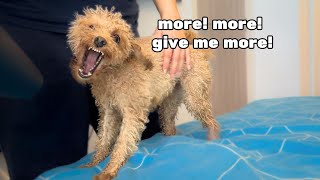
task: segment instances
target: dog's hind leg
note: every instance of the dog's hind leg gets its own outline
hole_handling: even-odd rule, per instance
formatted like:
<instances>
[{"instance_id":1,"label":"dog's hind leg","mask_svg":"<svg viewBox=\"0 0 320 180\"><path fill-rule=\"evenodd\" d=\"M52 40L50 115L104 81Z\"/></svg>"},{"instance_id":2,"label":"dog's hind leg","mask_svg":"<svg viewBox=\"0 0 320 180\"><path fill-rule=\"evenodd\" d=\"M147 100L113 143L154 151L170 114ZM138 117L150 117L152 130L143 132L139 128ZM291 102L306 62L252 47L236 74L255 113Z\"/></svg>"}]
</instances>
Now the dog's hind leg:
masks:
<instances>
[{"instance_id":1,"label":"dog's hind leg","mask_svg":"<svg viewBox=\"0 0 320 180\"><path fill-rule=\"evenodd\" d=\"M184 73L181 78L181 84L185 94L184 97L184 102L188 111L197 119L201 121L202 125L208 129L208 139L210 140L215 139L219 137L220 128L218 122L214 118L212 112L212 107L210 101L210 97L209 92L211 84L211 75L210 70L208 66L208 62L204 61L199 61L195 63L193 68L189 71Z\"/></svg>"},{"instance_id":2,"label":"dog's hind leg","mask_svg":"<svg viewBox=\"0 0 320 180\"><path fill-rule=\"evenodd\" d=\"M164 100L161 104L158 111L160 116L161 126L163 133L168 136L175 135L176 133L175 120L178 110L178 108L182 102L183 92L180 83L178 83L175 87L172 93L167 97Z\"/></svg>"},{"instance_id":3,"label":"dog's hind leg","mask_svg":"<svg viewBox=\"0 0 320 180\"><path fill-rule=\"evenodd\" d=\"M109 180L115 177L119 170L128 159L137 149L137 143L140 141L142 133L146 126L145 125L148 121L147 112L142 112L142 110L133 110L133 108L128 108L123 114L123 120L118 138L115 144L112 152L110 156L110 161L104 171L100 174L94 177L95 180Z\"/></svg>"},{"instance_id":4,"label":"dog's hind leg","mask_svg":"<svg viewBox=\"0 0 320 180\"><path fill-rule=\"evenodd\" d=\"M113 110L105 108L106 109L99 109L101 118L99 121L98 136L98 138L96 144L96 151L94 154L91 162L81 167L92 167L97 165L105 159L110 153L111 152L117 137L118 136L121 123L121 117Z\"/></svg>"}]
</instances>

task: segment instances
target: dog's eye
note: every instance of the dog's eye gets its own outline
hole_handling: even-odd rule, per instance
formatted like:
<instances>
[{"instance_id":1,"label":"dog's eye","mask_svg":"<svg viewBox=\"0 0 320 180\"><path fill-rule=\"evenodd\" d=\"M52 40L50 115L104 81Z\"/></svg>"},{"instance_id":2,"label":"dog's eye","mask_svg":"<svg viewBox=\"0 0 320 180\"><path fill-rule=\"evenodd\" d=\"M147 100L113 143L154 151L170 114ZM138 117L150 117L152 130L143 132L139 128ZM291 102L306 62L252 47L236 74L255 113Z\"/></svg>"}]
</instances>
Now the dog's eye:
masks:
<instances>
[{"instance_id":1,"label":"dog's eye","mask_svg":"<svg viewBox=\"0 0 320 180\"><path fill-rule=\"evenodd\" d=\"M95 29L94 25L89 25L90 30L91 29Z\"/></svg>"},{"instance_id":2,"label":"dog's eye","mask_svg":"<svg viewBox=\"0 0 320 180\"><path fill-rule=\"evenodd\" d=\"M120 38L119 35L115 34L114 33L113 38L116 43L119 43L120 42Z\"/></svg>"}]
</instances>

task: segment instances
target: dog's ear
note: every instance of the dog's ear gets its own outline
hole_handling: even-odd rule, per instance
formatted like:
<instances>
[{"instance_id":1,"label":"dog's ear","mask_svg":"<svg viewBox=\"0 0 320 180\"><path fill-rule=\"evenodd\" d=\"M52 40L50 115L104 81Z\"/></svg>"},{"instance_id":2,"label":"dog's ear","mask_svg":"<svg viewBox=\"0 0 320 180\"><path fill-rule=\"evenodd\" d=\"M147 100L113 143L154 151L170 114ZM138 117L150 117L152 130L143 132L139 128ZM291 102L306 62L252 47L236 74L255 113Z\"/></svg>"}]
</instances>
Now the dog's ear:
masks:
<instances>
[{"instance_id":1,"label":"dog's ear","mask_svg":"<svg viewBox=\"0 0 320 180\"><path fill-rule=\"evenodd\" d=\"M137 44L136 43L132 43L131 45L132 49L131 52L131 56L137 58L142 58L143 56L141 51L141 47Z\"/></svg>"},{"instance_id":2,"label":"dog's ear","mask_svg":"<svg viewBox=\"0 0 320 180\"><path fill-rule=\"evenodd\" d=\"M145 67L145 70L151 70L153 69L153 65L151 61L144 56L143 55L141 51L141 47L138 44L134 43L132 45L132 51L131 56L135 59L139 61L142 61Z\"/></svg>"}]
</instances>

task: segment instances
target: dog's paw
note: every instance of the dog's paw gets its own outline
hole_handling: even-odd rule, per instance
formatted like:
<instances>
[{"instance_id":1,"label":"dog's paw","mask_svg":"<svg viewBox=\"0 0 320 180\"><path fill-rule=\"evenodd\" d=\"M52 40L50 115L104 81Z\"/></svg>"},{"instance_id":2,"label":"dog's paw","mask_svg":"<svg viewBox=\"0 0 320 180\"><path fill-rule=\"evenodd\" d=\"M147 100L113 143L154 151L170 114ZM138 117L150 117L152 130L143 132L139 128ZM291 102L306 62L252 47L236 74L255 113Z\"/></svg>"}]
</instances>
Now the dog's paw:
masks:
<instances>
[{"instance_id":1,"label":"dog's paw","mask_svg":"<svg viewBox=\"0 0 320 180\"><path fill-rule=\"evenodd\" d=\"M91 162L80 166L80 168L89 168L93 167L97 165L96 163Z\"/></svg>"},{"instance_id":2,"label":"dog's paw","mask_svg":"<svg viewBox=\"0 0 320 180\"><path fill-rule=\"evenodd\" d=\"M102 174L95 175L93 178L93 180L112 180L115 176L110 174L100 173Z\"/></svg>"},{"instance_id":3,"label":"dog's paw","mask_svg":"<svg viewBox=\"0 0 320 180\"><path fill-rule=\"evenodd\" d=\"M215 139L219 139L220 138L219 133L219 131L216 131L216 130L212 128L208 128L208 132L207 137L208 141L215 140Z\"/></svg>"},{"instance_id":4,"label":"dog's paw","mask_svg":"<svg viewBox=\"0 0 320 180\"><path fill-rule=\"evenodd\" d=\"M176 135L176 128L174 127L170 128L164 128L163 131L164 135L168 136L172 136Z\"/></svg>"}]
</instances>

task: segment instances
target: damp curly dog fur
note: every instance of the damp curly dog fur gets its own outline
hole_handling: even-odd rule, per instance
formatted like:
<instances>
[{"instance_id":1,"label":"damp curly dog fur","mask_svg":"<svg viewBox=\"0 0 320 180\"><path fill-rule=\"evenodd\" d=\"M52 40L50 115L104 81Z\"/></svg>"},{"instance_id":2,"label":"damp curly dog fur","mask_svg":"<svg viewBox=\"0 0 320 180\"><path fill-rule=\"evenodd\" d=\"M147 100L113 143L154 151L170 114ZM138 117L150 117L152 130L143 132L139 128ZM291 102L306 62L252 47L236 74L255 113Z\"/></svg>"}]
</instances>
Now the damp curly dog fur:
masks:
<instances>
[{"instance_id":1,"label":"damp curly dog fur","mask_svg":"<svg viewBox=\"0 0 320 180\"><path fill-rule=\"evenodd\" d=\"M121 14L98 6L94 9L85 9L83 15L77 14L69 29L68 42L74 56L70 65L73 77L81 84L89 84L99 110L100 118L99 122L98 139L96 145L96 151L91 162L83 167L91 167L98 164L110 154L110 161L104 170L93 179L111 179L115 177L120 169L128 159L137 149L137 145L146 126L149 112L157 110L160 116L162 130L164 134L170 136L176 134L175 119L179 105L183 102L189 111L196 119L200 120L203 126L208 129L208 140L214 139L219 136L219 125L211 113L212 108L209 99L211 76L208 60L211 53L207 50L200 50L190 49L190 53L193 60L192 69L188 71L186 67L179 78L171 79L169 75L162 72L162 53L153 53L151 45L152 37L142 38L135 38L129 26L122 18ZM191 32L187 30L186 35L190 43L195 36Z\"/></svg>"}]
</instances>

